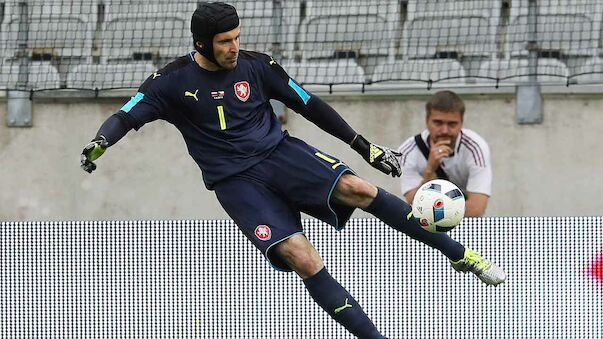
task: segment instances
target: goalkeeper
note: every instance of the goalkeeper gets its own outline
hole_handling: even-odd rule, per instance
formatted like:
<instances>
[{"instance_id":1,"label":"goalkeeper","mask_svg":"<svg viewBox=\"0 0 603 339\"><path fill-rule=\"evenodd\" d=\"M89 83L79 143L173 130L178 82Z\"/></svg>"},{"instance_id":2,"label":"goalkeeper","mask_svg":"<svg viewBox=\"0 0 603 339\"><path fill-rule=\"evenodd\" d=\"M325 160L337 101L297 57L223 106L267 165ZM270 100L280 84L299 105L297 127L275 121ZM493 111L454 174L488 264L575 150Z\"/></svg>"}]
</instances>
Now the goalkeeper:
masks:
<instances>
[{"instance_id":1,"label":"goalkeeper","mask_svg":"<svg viewBox=\"0 0 603 339\"><path fill-rule=\"evenodd\" d=\"M191 28L195 51L177 59L152 75L143 83L134 97L102 124L94 139L83 149L81 167L91 173L96 167L94 161L132 129L137 130L147 123L161 118L175 125L184 137L189 153L201 170L206 188L214 191L220 203L239 228L276 269L295 272L300 276L312 298L333 318L354 335L361 338L384 338L352 296L329 274L316 250L304 235L299 212L307 213L339 229L343 228L355 208L360 208L372 214L391 227L442 252L457 270L474 272L485 284L496 285L505 281L505 272L444 234L433 234L423 230L410 213L411 207L397 197L356 176L352 170L335 157L323 152L284 132L269 103L269 99L277 99L328 133L347 143L375 168L394 177L402 175L396 152L388 148L373 144L349 126L333 108L300 86L268 55L239 49L239 18L234 7L223 3L203 3L192 15Z\"/></svg>"}]
</instances>

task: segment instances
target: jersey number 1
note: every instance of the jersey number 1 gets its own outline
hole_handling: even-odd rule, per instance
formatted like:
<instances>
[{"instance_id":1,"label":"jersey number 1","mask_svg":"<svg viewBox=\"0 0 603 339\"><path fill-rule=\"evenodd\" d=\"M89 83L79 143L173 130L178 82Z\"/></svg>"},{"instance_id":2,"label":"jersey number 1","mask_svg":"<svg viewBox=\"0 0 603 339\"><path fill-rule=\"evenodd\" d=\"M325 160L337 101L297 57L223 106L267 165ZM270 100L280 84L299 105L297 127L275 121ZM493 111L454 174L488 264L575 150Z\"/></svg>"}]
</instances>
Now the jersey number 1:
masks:
<instances>
[{"instance_id":1,"label":"jersey number 1","mask_svg":"<svg viewBox=\"0 0 603 339\"><path fill-rule=\"evenodd\" d=\"M225 130L226 128L226 123L224 110L223 106L219 105L221 106L217 106L219 121L221 130Z\"/></svg>"}]
</instances>

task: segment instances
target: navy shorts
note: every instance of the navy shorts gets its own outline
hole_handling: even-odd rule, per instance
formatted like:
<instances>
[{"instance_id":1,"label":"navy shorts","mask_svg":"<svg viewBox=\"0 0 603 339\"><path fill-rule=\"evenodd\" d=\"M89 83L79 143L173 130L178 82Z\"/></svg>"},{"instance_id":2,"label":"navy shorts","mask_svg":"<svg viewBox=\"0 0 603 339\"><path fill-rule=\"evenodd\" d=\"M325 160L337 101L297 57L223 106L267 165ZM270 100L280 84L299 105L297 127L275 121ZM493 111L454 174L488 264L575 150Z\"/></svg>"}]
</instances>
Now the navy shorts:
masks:
<instances>
[{"instance_id":1,"label":"navy shorts","mask_svg":"<svg viewBox=\"0 0 603 339\"><path fill-rule=\"evenodd\" d=\"M345 173L353 173L351 169L337 159L320 151L297 138L287 136L267 158L245 171L220 181L214 188L217 197L221 205L245 235L264 255L277 270L292 271L285 262L271 252L274 246L294 235L303 233L300 212L304 212L333 226L338 230L342 229L350 217L355 208L334 203L331 198L334 189L340 177Z\"/></svg>"}]
</instances>

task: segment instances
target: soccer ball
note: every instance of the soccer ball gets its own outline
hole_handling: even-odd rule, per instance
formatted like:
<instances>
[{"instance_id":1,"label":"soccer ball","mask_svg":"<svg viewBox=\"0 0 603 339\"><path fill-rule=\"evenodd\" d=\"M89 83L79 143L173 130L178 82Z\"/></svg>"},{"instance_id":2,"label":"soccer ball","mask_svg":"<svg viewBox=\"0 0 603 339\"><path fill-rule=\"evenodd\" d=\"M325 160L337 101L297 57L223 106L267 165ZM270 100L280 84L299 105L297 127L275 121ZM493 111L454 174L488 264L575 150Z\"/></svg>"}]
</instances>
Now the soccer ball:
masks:
<instances>
[{"instance_id":1,"label":"soccer ball","mask_svg":"<svg viewBox=\"0 0 603 339\"><path fill-rule=\"evenodd\" d=\"M446 180L436 179L423 184L417 191L414 197L412 205L412 213L422 227L426 230L433 233L440 233L447 232L458 226L464 217L465 209L465 198L461 190L454 184Z\"/></svg>"}]
</instances>

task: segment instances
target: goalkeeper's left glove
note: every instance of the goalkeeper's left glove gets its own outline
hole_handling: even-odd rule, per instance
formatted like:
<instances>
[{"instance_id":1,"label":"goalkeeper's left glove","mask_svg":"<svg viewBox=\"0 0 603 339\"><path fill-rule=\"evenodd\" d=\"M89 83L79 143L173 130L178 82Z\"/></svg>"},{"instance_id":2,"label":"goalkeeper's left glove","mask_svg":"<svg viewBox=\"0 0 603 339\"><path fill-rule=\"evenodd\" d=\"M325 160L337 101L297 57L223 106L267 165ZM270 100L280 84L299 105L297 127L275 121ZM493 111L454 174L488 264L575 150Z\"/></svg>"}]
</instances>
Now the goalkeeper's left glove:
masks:
<instances>
[{"instance_id":1,"label":"goalkeeper's left glove","mask_svg":"<svg viewBox=\"0 0 603 339\"><path fill-rule=\"evenodd\" d=\"M97 137L85 146L82 152L81 157L81 168L87 172L90 173L96 169L97 165L93 162L101 156L109 145L105 137L101 135L102 136Z\"/></svg>"},{"instance_id":2,"label":"goalkeeper's left glove","mask_svg":"<svg viewBox=\"0 0 603 339\"><path fill-rule=\"evenodd\" d=\"M370 165L386 174L390 174L394 177L399 177L402 173L401 167L398 158L401 154L389 148L371 143L358 133L351 143L351 147L361 155Z\"/></svg>"}]
</instances>

